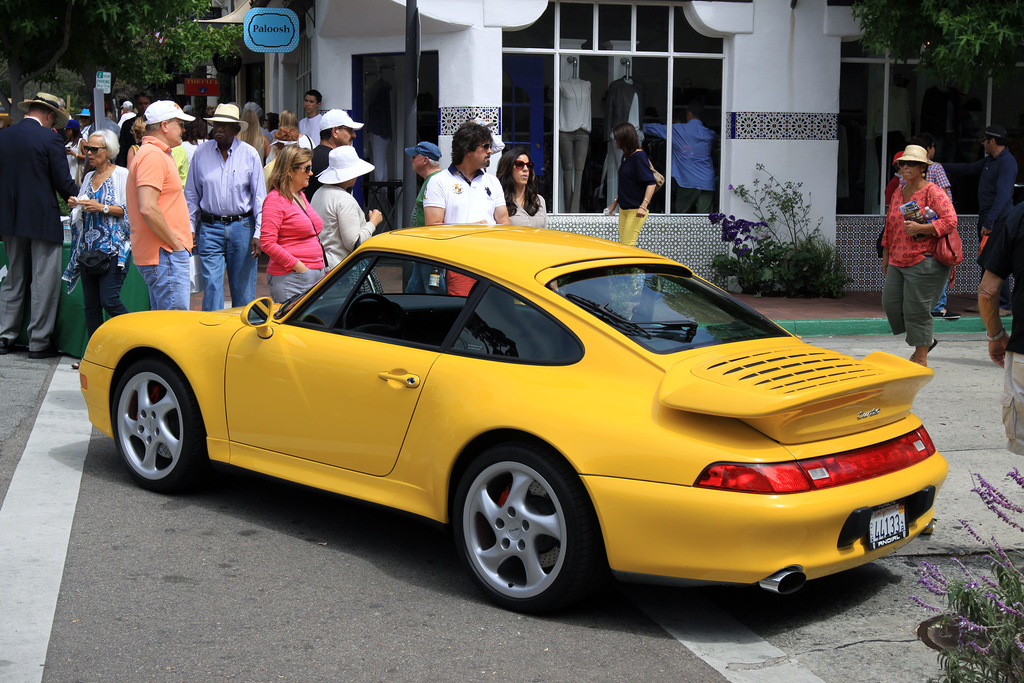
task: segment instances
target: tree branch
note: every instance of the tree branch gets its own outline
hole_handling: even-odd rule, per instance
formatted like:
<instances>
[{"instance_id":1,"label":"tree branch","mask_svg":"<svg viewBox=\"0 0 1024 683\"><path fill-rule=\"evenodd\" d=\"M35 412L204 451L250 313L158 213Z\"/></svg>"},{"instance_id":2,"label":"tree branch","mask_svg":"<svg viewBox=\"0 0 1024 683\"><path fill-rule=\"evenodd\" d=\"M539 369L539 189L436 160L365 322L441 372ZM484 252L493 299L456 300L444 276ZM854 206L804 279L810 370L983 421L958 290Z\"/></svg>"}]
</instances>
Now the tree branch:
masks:
<instances>
[{"instance_id":1,"label":"tree branch","mask_svg":"<svg viewBox=\"0 0 1024 683\"><path fill-rule=\"evenodd\" d=\"M61 44L45 65L30 73L23 75L20 84L23 86L40 75L52 69L67 50L70 41L71 31L71 21L73 2L67 2L63 25L63 39Z\"/></svg>"}]
</instances>

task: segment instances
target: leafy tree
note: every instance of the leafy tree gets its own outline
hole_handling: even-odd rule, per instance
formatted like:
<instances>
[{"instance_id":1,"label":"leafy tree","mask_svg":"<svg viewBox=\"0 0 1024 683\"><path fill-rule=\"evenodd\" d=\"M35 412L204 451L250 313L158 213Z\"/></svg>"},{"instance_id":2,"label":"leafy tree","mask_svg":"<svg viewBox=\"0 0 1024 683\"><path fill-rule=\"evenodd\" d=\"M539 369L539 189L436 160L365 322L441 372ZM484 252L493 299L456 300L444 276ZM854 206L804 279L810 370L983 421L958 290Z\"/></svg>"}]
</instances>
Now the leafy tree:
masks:
<instances>
[{"instance_id":1,"label":"leafy tree","mask_svg":"<svg viewBox=\"0 0 1024 683\"><path fill-rule=\"evenodd\" d=\"M855 0L852 9L864 32L863 43L869 49L879 54L888 53L899 62L920 57L920 68L947 82L959 84L965 89L990 77L1003 81L1013 72L1024 42L1024 3L969 0L921 0L915 3L904 0Z\"/></svg>"},{"instance_id":2,"label":"leafy tree","mask_svg":"<svg viewBox=\"0 0 1024 683\"><path fill-rule=\"evenodd\" d=\"M80 73L88 89L95 86L95 75L98 70L112 71L121 80L158 85L172 79L174 72L188 72L217 54L236 55L242 27L209 28L192 20L210 12L210 0L138 0L130 3L116 0L5 0L0 5L0 50L7 58L7 78L0 82L0 102L14 116L21 116L13 105L25 99L25 87L31 81L51 75L57 66Z\"/></svg>"}]
</instances>

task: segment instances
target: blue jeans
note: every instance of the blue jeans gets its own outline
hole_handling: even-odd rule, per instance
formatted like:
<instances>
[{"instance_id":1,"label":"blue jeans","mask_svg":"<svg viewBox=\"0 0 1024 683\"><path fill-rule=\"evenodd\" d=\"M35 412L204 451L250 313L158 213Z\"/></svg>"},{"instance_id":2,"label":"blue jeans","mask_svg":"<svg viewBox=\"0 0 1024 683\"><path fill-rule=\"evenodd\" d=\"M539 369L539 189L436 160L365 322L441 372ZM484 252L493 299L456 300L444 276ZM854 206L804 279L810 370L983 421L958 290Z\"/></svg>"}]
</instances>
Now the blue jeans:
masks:
<instances>
[{"instance_id":1,"label":"blue jeans","mask_svg":"<svg viewBox=\"0 0 1024 683\"><path fill-rule=\"evenodd\" d=\"M220 310L225 307L224 286L224 275L227 270L232 306L243 306L256 298L256 284L257 260L251 254L251 242L255 228L254 218L249 217L229 223L217 221L212 223L202 222L197 233L196 248L205 285L202 307L204 311Z\"/></svg>"},{"instance_id":2,"label":"blue jeans","mask_svg":"<svg viewBox=\"0 0 1024 683\"><path fill-rule=\"evenodd\" d=\"M938 301L935 306L932 310L933 313L941 313L946 310L947 300L947 295L948 281L943 287L942 293L940 296Z\"/></svg>"},{"instance_id":3,"label":"blue jeans","mask_svg":"<svg viewBox=\"0 0 1024 683\"><path fill-rule=\"evenodd\" d=\"M155 265L137 265L138 269L149 289L150 304L151 310L190 310L190 298L189 253L186 249L170 253L160 248L159 253L159 263Z\"/></svg>"}]
</instances>

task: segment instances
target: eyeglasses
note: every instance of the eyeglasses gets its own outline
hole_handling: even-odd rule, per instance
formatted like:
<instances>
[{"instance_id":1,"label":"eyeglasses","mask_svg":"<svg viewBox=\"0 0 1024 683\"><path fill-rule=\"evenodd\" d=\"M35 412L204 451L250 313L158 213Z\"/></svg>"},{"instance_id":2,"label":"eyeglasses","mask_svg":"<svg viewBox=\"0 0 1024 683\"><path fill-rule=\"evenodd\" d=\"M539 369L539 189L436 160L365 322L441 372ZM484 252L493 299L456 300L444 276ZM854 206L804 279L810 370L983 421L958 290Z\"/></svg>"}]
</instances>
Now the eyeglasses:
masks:
<instances>
[{"instance_id":1,"label":"eyeglasses","mask_svg":"<svg viewBox=\"0 0 1024 683\"><path fill-rule=\"evenodd\" d=\"M485 148L490 151L492 147L492 143L487 142L489 143L483 143L478 145L473 149Z\"/></svg>"},{"instance_id":2,"label":"eyeglasses","mask_svg":"<svg viewBox=\"0 0 1024 683\"><path fill-rule=\"evenodd\" d=\"M90 154L94 154L101 150L106 148L102 147L92 146L82 146L85 152Z\"/></svg>"},{"instance_id":3,"label":"eyeglasses","mask_svg":"<svg viewBox=\"0 0 1024 683\"><path fill-rule=\"evenodd\" d=\"M530 161L526 161L516 160L514 163L514 167L517 169L523 169L524 167L530 170L534 169L534 162Z\"/></svg>"},{"instance_id":4,"label":"eyeglasses","mask_svg":"<svg viewBox=\"0 0 1024 683\"><path fill-rule=\"evenodd\" d=\"M293 170L301 170L309 174L313 174L313 169L312 165L308 165L302 166L297 165L292 167Z\"/></svg>"}]
</instances>

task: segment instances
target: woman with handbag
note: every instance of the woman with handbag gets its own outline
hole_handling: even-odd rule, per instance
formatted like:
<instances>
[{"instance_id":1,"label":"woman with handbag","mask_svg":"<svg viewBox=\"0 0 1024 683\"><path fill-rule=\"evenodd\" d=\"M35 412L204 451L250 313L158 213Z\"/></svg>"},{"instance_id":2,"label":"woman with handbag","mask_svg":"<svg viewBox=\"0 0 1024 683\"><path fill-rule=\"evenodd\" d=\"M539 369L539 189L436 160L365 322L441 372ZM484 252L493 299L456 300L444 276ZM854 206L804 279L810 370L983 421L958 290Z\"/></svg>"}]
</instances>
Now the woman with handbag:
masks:
<instances>
[{"instance_id":1,"label":"woman with handbag","mask_svg":"<svg viewBox=\"0 0 1024 683\"><path fill-rule=\"evenodd\" d=\"M915 349L909 360L927 367L927 354L937 343L933 336L934 319L931 313L950 274L951 259L947 254L950 238L958 244L957 215L946 192L925 178L929 162L925 149L917 145L908 145L897 164L906 183L893 198L887 215L882 242L882 270L884 278L882 301L893 334L906 334L907 343ZM923 216L929 207L936 216L929 220ZM916 207L902 208L911 202L916 202Z\"/></svg>"},{"instance_id":2,"label":"woman with handbag","mask_svg":"<svg viewBox=\"0 0 1024 683\"><path fill-rule=\"evenodd\" d=\"M295 295L304 292L322 277L325 265L324 252L318 237L323 229L323 220L308 203L302 191L308 185L312 170L312 156L310 151L291 144L279 152L268 185L269 190L263 205L260 246L270 259L265 273L273 301L282 302Z\"/></svg>"},{"instance_id":3,"label":"woman with handbag","mask_svg":"<svg viewBox=\"0 0 1024 683\"><path fill-rule=\"evenodd\" d=\"M87 332L90 337L102 323L104 311L111 317L128 312L119 295L129 266L131 246L129 225L126 215L126 185L128 170L114 164L119 150L119 140L113 132L104 129L92 133L83 147L92 170L84 176L78 196L70 198L72 235L72 245L69 263L62 276L70 293L81 279Z\"/></svg>"},{"instance_id":4,"label":"woman with handbag","mask_svg":"<svg viewBox=\"0 0 1024 683\"><path fill-rule=\"evenodd\" d=\"M652 165L640 147L637 131L631 123L624 122L616 125L613 130L613 138L618 149L622 151L623 157L618 173L618 195L606 210L609 215L619 206L619 242L635 247L640 232L648 214L648 205L659 185Z\"/></svg>"}]
</instances>

